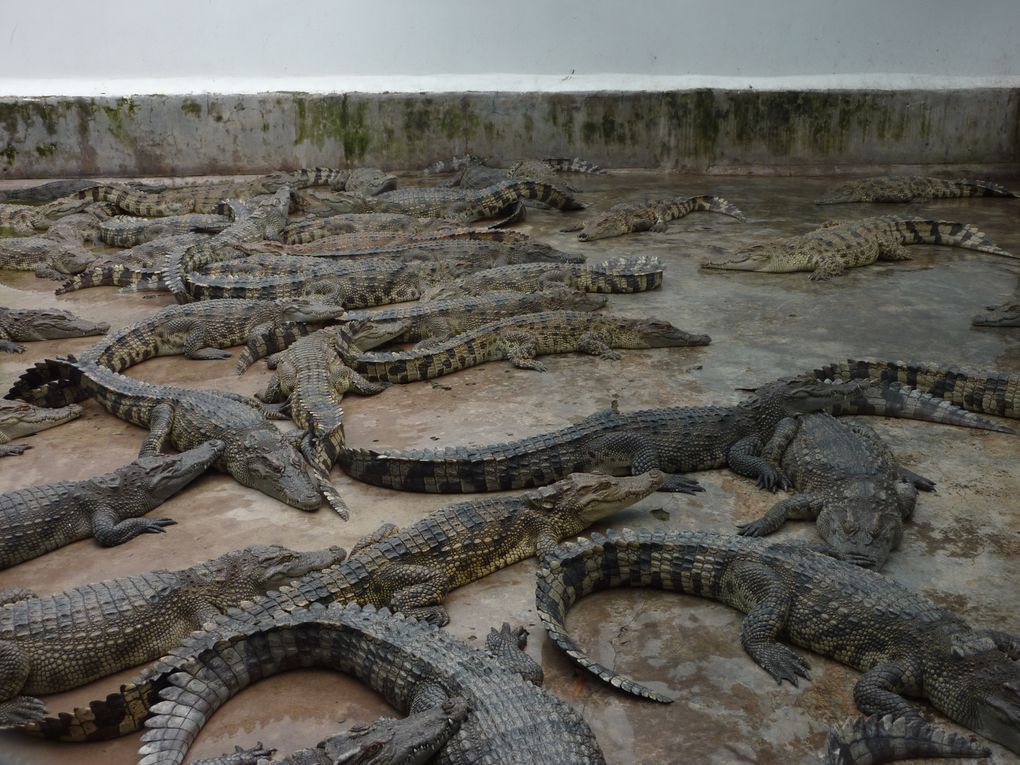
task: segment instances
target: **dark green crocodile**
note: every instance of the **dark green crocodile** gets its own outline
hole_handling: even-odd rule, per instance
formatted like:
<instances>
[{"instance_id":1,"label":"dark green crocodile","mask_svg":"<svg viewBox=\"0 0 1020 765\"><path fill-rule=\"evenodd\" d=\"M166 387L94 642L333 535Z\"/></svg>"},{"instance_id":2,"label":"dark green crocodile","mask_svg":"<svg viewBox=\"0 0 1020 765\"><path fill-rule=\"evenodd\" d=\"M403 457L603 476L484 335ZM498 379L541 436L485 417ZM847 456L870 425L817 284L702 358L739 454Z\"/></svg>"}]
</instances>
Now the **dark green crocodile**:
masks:
<instances>
[{"instance_id":1,"label":"dark green crocodile","mask_svg":"<svg viewBox=\"0 0 1020 765\"><path fill-rule=\"evenodd\" d=\"M341 563L346 553L340 547L310 552L296 552L280 546L253 545L182 570L162 570L90 584L50 596L32 597L2 606L0 613L0 728L45 718L45 707L34 695L62 692L119 671L154 660L171 649L210 618L307 573Z\"/></svg>"},{"instance_id":2,"label":"dark green crocodile","mask_svg":"<svg viewBox=\"0 0 1020 765\"><path fill-rule=\"evenodd\" d=\"M522 560L552 551L559 540L575 535L597 521L636 502L654 491L665 478L660 472L654 471L629 478L576 474L553 485L519 495L468 501L442 508L401 532L388 523L361 541L342 564L304 577L213 621L216 628L234 633L240 624L256 627L268 618L314 604L357 604L388 608L442 625L449 621L442 602L448 592ZM26 726L27 731L48 738L75 741L107 740L140 729L170 677L162 671L166 666L156 665L116 693L71 713Z\"/></svg>"},{"instance_id":3,"label":"dark green crocodile","mask_svg":"<svg viewBox=\"0 0 1020 765\"><path fill-rule=\"evenodd\" d=\"M143 218L124 216L114 216L100 225L99 234L101 241L113 247L131 248L158 238L188 233L217 234L232 224L230 217L219 214L189 214L156 218Z\"/></svg>"},{"instance_id":4,"label":"dark green crocodile","mask_svg":"<svg viewBox=\"0 0 1020 765\"><path fill-rule=\"evenodd\" d=\"M267 419L264 405L254 399L222 391L190 389L142 382L113 372L95 363L79 363L72 357L61 359L47 359L26 372L6 396L49 406L62 405L94 395L111 414L150 431L141 448L142 456L157 454L167 445L185 451L213 438L223 441L225 447L215 466L231 475L240 483L302 510L313 511L321 504L320 481L309 474L308 467L294 445Z\"/></svg>"},{"instance_id":5,"label":"dark green crocodile","mask_svg":"<svg viewBox=\"0 0 1020 765\"><path fill-rule=\"evenodd\" d=\"M630 233L647 231L662 232L667 230L669 221L675 220L697 211L717 212L745 222L745 216L735 205L720 197L702 195L689 197L677 197L644 203L623 203L612 206L607 211L584 222L578 235L580 241L589 241L620 236ZM578 229L563 229L569 231Z\"/></svg>"},{"instance_id":6,"label":"dark green crocodile","mask_svg":"<svg viewBox=\"0 0 1020 765\"><path fill-rule=\"evenodd\" d=\"M92 322L60 309L21 309L0 307L0 351L19 354L25 350L22 342L101 335L109 331L109 324L104 322Z\"/></svg>"},{"instance_id":7,"label":"dark green crocodile","mask_svg":"<svg viewBox=\"0 0 1020 765\"><path fill-rule=\"evenodd\" d=\"M259 678L302 667L328 667L353 674L375 690L398 711L412 714L462 696L471 712L437 757L437 764L458 765L462 763L576 765L604 765L605 760L592 732L579 713L520 674L522 669L540 673L542 669L521 650L523 629L495 631L496 640L487 640L487 652L473 649L432 625L367 607L332 605L275 613L256 626L229 626L224 634L199 634L184 642L182 654L165 657L157 666L173 672L162 675L160 696L164 699L143 737L140 764L180 763L204 722L226 699Z\"/></svg>"},{"instance_id":8,"label":"dark green crocodile","mask_svg":"<svg viewBox=\"0 0 1020 765\"><path fill-rule=\"evenodd\" d=\"M899 384L932 395L969 411L1011 418L1020 418L1020 375L996 371L968 369L928 362L908 362L888 360L861 360L849 359L844 362L826 365L813 371L813 375L819 379L873 379ZM952 407L946 407L948 417ZM1014 432L1009 429L1002 429L1006 432Z\"/></svg>"},{"instance_id":9,"label":"dark green crocodile","mask_svg":"<svg viewBox=\"0 0 1020 765\"><path fill-rule=\"evenodd\" d=\"M634 349L709 345L710 337L685 332L664 321L652 319L634 319L599 313L576 311L547 311L499 319L425 348L393 352L362 352L355 344L355 338L342 325L328 330L336 335L338 353L345 364L371 382L406 383L431 379L493 360L506 359L517 368L545 371L545 366L534 358L539 355L578 352L615 360L623 358L614 348Z\"/></svg>"},{"instance_id":10,"label":"dark green crocodile","mask_svg":"<svg viewBox=\"0 0 1020 765\"><path fill-rule=\"evenodd\" d=\"M972 318L972 326L1001 327L1020 327L1020 304L1013 303L994 306L988 306L985 313L977 315Z\"/></svg>"},{"instance_id":11,"label":"dark green crocodile","mask_svg":"<svg viewBox=\"0 0 1020 765\"><path fill-rule=\"evenodd\" d=\"M658 289L662 284L663 266L655 256L613 258L596 264L554 264L528 263L488 269L438 285L423 295L423 301L482 294L494 290L535 291L557 282L579 291L604 293L631 293Z\"/></svg>"},{"instance_id":12,"label":"dark green crocodile","mask_svg":"<svg viewBox=\"0 0 1020 765\"><path fill-rule=\"evenodd\" d=\"M901 469L890 449L872 429L860 423L840 421L826 413L812 413L781 421L761 454L780 470L791 483L795 493L775 505L760 519L740 526L740 535L765 536L777 530L789 519L814 519L820 536L844 560L870 568L880 569L901 540L903 524L914 512L918 489L934 491L934 483Z\"/></svg>"},{"instance_id":13,"label":"dark green crocodile","mask_svg":"<svg viewBox=\"0 0 1020 765\"><path fill-rule=\"evenodd\" d=\"M839 186L815 201L818 205L865 202L882 202L901 203L936 199L974 197L1020 197L1020 195L1000 185L985 181L950 179L915 176L881 176L850 181Z\"/></svg>"},{"instance_id":14,"label":"dark green crocodile","mask_svg":"<svg viewBox=\"0 0 1020 765\"><path fill-rule=\"evenodd\" d=\"M924 244L960 247L1014 259L1020 258L999 248L982 232L972 225L903 215L890 215L829 224L803 235L782 238L757 245L737 253L729 260L702 262L702 268L777 273L811 271L811 280L825 280L844 274L847 269L869 265L879 261L898 261L909 260L905 245Z\"/></svg>"},{"instance_id":15,"label":"dark green crocodile","mask_svg":"<svg viewBox=\"0 0 1020 765\"><path fill-rule=\"evenodd\" d=\"M0 457L20 455L32 446L25 444L11 443L15 439L34 434L78 418L83 410L77 403L59 408L46 408L34 406L25 402L0 399Z\"/></svg>"},{"instance_id":16,"label":"dark green crocodile","mask_svg":"<svg viewBox=\"0 0 1020 765\"><path fill-rule=\"evenodd\" d=\"M480 447L450 447L443 449L383 451L345 447L337 461L355 479L397 490L445 493L500 491L538 486L556 481L573 471L598 469L636 474L655 468L670 474L661 491L700 492L701 487L682 473L725 467L757 480L759 485L772 489L786 484L785 476L759 454L780 421L795 414L825 410L835 402L863 395L860 382L833 384L804 379L776 381L759 389L750 399L731 407L679 407L622 413L615 408L603 410L568 428L507 443Z\"/></svg>"},{"instance_id":17,"label":"dark green crocodile","mask_svg":"<svg viewBox=\"0 0 1020 765\"><path fill-rule=\"evenodd\" d=\"M175 523L168 518L153 520L141 517L164 502L206 471L224 451L222 441L210 440L178 455L144 456L112 472L81 481L63 481L24 488L0 495L0 568L7 568L77 541L93 537L101 545L112 546L124 543L143 533L162 533L163 527Z\"/></svg>"},{"instance_id":18,"label":"dark green crocodile","mask_svg":"<svg viewBox=\"0 0 1020 765\"><path fill-rule=\"evenodd\" d=\"M312 748L300 750L281 760L268 760L273 752L257 744L253 749L235 748L235 753L194 761L195 765L428 765L456 732L469 712L466 700L460 697L453 697L401 719L380 718L366 725L359 725L325 739Z\"/></svg>"},{"instance_id":19,"label":"dark green crocodile","mask_svg":"<svg viewBox=\"0 0 1020 765\"><path fill-rule=\"evenodd\" d=\"M320 323L336 319L344 313L340 307L295 299L279 301L214 300L182 305L167 306L156 313L111 333L104 339L81 354L79 361L93 362L117 373L156 356L183 354L187 359L212 360L228 358L230 353L221 349L246 343L252 338L286 326L294 332L301 332L305 323Z\"/></svg>"},{"instance_id":20,"label":"dark green crocodile","mask_svg":"<svg viewBox=\"0 0 1020 765\"><path fill-rule=\"evenodd\" d=\"M624 691L662 702L670 699L588 659L566 633L564 621L568 608L590 592L617 586L655 587L718 600L745 613L740 642L749 656L779 682L808 678L808 663L779 641L779 637L864 672L853 693L856 705L866 714L889 715L923 724L919 709L905 697L926 698L940 713L1020 754L1020 638L998 630L978 630L926 598L877 573L824 555L798 544L772 544L759 540L697 532L632 531L612 532L572 545L567 545L544 560L539 573L536 605L551 638L575 661Z\"/></svg>"}]
</instances>

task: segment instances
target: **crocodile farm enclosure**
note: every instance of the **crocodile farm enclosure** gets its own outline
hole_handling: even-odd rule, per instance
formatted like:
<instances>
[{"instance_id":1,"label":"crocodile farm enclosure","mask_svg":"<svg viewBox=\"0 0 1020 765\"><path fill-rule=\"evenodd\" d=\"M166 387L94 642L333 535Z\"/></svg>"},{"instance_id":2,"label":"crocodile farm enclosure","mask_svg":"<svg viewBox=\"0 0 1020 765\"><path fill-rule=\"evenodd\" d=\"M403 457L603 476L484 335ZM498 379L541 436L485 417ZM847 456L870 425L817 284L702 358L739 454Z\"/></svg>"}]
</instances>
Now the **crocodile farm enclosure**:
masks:
<instances>
[{"instance_id":1,"label":"crocodile farm enclosure","mask_svg":"<svg viewBox=\"0 0 1020 765\"><path fill-rule=\"evenodd\" d=\"M898 177L698 175L530 159L514 164L451 158L424 171L316 168L267 176L120 179L18 201L36 182L3 180L0 303L3 449L0 465L0 697L0 764L197 762L261 744L283 756L384 716L406 718L316 749L321 758L384 733L391 745L429 742L441 762L812 763L863 761L869 747L922 757L957 751L984 763L1020 763L1020 434L1020 177L1001 174L977 185ZM29 404L45 407L53 421L27 427ZM60 309L78 317L31 318L26 309ZM557 547L598 531L594 545Z\"/></svg>"}]
</instances>

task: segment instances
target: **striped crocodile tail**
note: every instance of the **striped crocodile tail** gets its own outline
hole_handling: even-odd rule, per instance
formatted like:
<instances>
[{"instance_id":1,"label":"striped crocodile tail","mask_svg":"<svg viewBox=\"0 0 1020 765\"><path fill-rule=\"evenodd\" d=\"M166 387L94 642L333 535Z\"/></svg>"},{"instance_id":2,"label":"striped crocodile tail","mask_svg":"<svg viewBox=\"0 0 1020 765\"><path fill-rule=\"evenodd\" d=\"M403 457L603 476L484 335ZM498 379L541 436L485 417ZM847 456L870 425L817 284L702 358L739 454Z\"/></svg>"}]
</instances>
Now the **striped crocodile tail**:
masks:
<instances>
[{"instance_id":1,"label":"striped crocodile tail","mask_svg":"<svg viewBox=\"0 0 1020 765\"><path fill-rule=\"evenodd\" d=\"M608 535L593 533L589 538L580 538L574 543L560 545L554 552L542 559L537 577L536 607L549 637L575 662L611 685L625 692L647 699L670 704L673 699L636 682L589 658L582 648L571 638L566 629L566 614L573 605L590 593L620 585L620 576L626 585L627 572L618 567L602 564L613 557L608 549L621 540L633 539L633 531L616 532L611 530Z\"/></svg>"},{"instance_id":2,"label":"striped crocodile tail","mask_svg":"<svg viewBox=\"0 0 1020 765\"><path fill-rule=\"evenodd\" d=\"M160 272L152 269L140 269L121 264L93 267L89 268L66 281L55 290L55 294L59 295L74 291L93 287L106 286L131 287L145 280L157 277Z\"/></svg>"},{"instance_id":3,"label":"striped crocodile tail","mask_svg":"<svg viewBox=\"0 0 1020 765\"><path fill-rule=\"evenodd\" d=\"M153 682L147 680L122 685L119 692L108 695L105 699L90 702L88 706L75 708L72 713L59 713L57 717L48 717L41 721L26 724L20 729L33 737L77 743L111 740L143 729L145 720L150 716L152 706L160 702L159 689Z\"/></svg>"},{"instance_id":4,"label":"striped crocodile tail","mask_svg":"<svg viewBox=\"0 0 1020 765\"><path fill-rule=\"evenodd\" d=\"M90 398L93 392L81 384L85 377L77 365L77 359L73 356L48 358L36 363L24 372L5 395L6 399L19 399L41 407L52 408L61 407Z\"/></svg>"},{"instance_id":5,"label":"striped crocodile tail","mask_svg":"<svg viewBox=\"0 0 1020 765\"><path fill-rule=\"evenodd\" d=\"M954 246L1020 260L1020 256L1008 252L1000 248L983 232L971 224L931 219L918 219L907 216L893 216L897 228L907 244L924 244Z\"/></svg>"},{"instance_id":6,"label":"striped crocodile tail","mask_svg":"<svg viewBox=\"0 0 1020 765\"><path fill-rule=\"evenodd\" d=\"M734 218L742 222L746 222L746 217L740 209L724 198L710 195L701 195L690 198L693 205L693 209L697 211L705 211L723 214Z\"/></svg>"},{"instance_id":7,"label":"striped crocodile tail","mask_svg":"<svg viewBox=\"0 0 1020 765\"><path fill-rule=\"evenodd\" d=\"M978 758L991 756L991 750L977 745L964 736L935 727L921 719L895 718L891 715L852 718L830 730L827 738L824 765L876 765L900 760L926 758Z\"/></svg>"},{"instance_id":8,"label":"striped crocodile tail","mask_svg":"<svg viewBox=\"0 0 1020 765\"><path fill-rule=\"evenodd\" d=\"M594 163L579 157L572 157L570 158L543 158L541 161L548 166L553 171L561 173L592 174L609 175L608 171Z\"/></svg>"}]
</instances>

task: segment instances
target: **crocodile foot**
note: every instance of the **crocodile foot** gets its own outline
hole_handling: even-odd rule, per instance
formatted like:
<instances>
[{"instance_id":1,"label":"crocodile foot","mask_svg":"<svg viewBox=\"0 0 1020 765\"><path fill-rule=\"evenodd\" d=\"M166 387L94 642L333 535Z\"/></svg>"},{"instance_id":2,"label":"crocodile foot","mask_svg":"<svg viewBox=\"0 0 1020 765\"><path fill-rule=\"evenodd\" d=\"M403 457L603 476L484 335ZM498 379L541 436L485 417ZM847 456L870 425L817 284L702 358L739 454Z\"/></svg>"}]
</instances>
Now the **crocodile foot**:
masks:
<instances>
[{"instance_id":1,"label":"crocodile foot","mask_svg":"<svg viewBox=\"0 0 1020 765\"><path fill-rule=\"evenodd\" d=\"M771 465L765 464L761 469L756 482L758 488L762 488L775 493L778 489L787 490L791 487L791 482L782 471Z\"/></svg>"},{"instance_id":2,"label":"crocodile foot","mask_svg":"<svg viewBox=\"0 0 1020 765\"><path fill-rule=\"evenodd\" d=\"M0 340L0 352L15 353L23 353L25 350L25 346L21 344L5 340Z\"/></svg>"},{"instance_id":3,"label":"crocodile foot","mask_svg":"<svg viewBox=\"0 0 1020 765\"><path fill-rule=\"evenodd\" d=\"M0 445L0 457L15 456L19 455L33 447L30 445L17 443L19 444L8 444Z\"/></svg>"},{"instance_id":4,"label":"crocodile foot","mask_svg":"<svg viewBox=\"0 0 1020 765\"><path fill-rule=\"evenodd\" d=\"M753 654L755 661L764 669L780 684L785 680L789 682L794 686L798 686L798 678L811 679L809 671L810 667L806 660L791 649L780 643L770 643L756 649Z\"/></svg>"},{"instance_id":5,"label":"crocodile foot","mask_svg":"<svg viewBox=\"0 0 1020 765\"><path fill-rule=\"evenodd\" d=\"M139 533L165 533L164 527L178 524L175 520L168 518L152 519L143 527Z\"/></svg>"},{"instance_id":6,"label":"crocodile foot","mask_svg":"<svg viewBox=\"0 0 1020 765\"><path fill-rule=\"evenodd\" d=\"M16 727L31 722L39 722L45 719L47 713L44 703L39 699L28 696L19 696L0 703L0 729L5 728Z\"/></svg>"},{"instance_id":7,"label":"crocodile foot","mask_svg":"<svg viewBox=\"0 0 1020 765\"><path fill-rule=\"evenodd\" d=\"M691 479L685 476L677 474L667 474L664 482L656 491L693 494L706 490L695 479Z\"/></svg>"},{"instance_id":8,"label":"crocodile foot","mask_svg":"<svg viewBox=\"0 0 1020 765\"><path fill-rule=\"evenodd\" d=\"M425 606L402 608L398 611L408 617L427 622L440 627L446 626L451 620L445 607L441 605L434 605L432 606Z\"/></svg>"}]
</instances>

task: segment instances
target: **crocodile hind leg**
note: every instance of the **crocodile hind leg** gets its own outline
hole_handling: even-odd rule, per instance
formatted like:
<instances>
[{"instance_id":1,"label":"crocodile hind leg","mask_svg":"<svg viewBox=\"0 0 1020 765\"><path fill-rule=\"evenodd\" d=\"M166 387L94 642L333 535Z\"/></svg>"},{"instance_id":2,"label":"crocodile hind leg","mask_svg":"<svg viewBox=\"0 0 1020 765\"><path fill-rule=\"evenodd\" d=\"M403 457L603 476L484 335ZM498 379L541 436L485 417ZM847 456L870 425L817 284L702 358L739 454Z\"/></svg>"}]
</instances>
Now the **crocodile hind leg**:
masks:
<instances>
[{"instance_id":1,"label":"crocodile hind leg","mask_svg":"<svg viewBox=\"0 0 1020 765\"><path fill-rule=\"evenodd\" d=\"M631 475L638 475L654 469L666 473L666 480L656 491L687 493L693 493L705 490L696 480L677 473L669 473L662 468L658 453L653 443L641 434L627 431L606 433L591 440L585 447L585 463L594 467L602 465L627 465Z\"/></svg>"},{"instance_id":2,"label":"crocodile hind leg","mask_svg":"<svg viewBox=\"0 0 1020 765\"><path fill-rule=\"evenodd\" d=\"M760 518L751 522L738 525L738 534L742 536L759 537L766 536L775 532L788 520L793 519L812 520L818 517L823 505L821 499L812 495L804 494L798 494L778 502Z\"/></svg>"},{"instance_id":3,"label":"crocodile hind leg","mask_svg":"<svg viewBox=\"0 0 1020 765\"><path fill-rule=\"evenodd\" d=\"M175 525L177 521L167 518L154 519L144 518L130 518L119 520L113 509L101 511L95 514L92 523L92 532L98 543L104 546L118 546L144 533L165 533L165 526Z\"/></svg>"},{"instance_id":4,"label":"crocodile hind leg","mask_svg":"<svg viewBox=\"0 0 1020 765\"><path fill-rule=\"evenodd\" d=\"M392 563L384 567L376 578L373 588L383 602L375 604L379 606L388 606L392 609L421 620L426 620L439 626L445 626L450 621L445 607L441 605L450 588L448 577L442 570L422 565Z\"/></svg>"},{"instance_id":5,"label":"crocodile hind leg","mask_svg":"<svg viewBox=\"0 0 1020 765\"><path fill-rule=\"evenodd\" d=\"M809 279L813 281L826 281L834 277L844 275L847 269L845 265L838 256L830 254L826 254L817 257L815 261L815 265L814 269L810 275Z\"/></svg>"},{"instance_id":6,"label":"crocodile hind leg","mask_svg":"<svg viewBox=\"0 0 1020 765\"><path fill-rule=\"evenodd\" d=\"M13 727L29 721L44 719L46 712L44 704L36 698L15 695L23 688L29 677L31 670L30 659L11 641L0 641L0 700L0 728Z\"/></svg>"},{"instance_id":7,"label":"crocodile hind leg","mask_svg":"<svg viewBox=\"0 0 1020 765\"><path fill-rule=\"evenodd\" d=\"M501 332L500 342L507 360L517 368L529 369L541 372L546 372L546 366L534 358L537 352L537 343L535 337L530 333L518 331Z\"/></svg>"},{"instance_id":8,"label":"crocodile hind leg","mask_svg":"<svg viewBox=\"0 0 1020 765\"><path fill-rule=\"evenodd\" d=\"M22 454L33 446L28 444L12 443L10 444L4 444L0 445L0 457L16 456Z\"/></svg>"},{"instance_id":9,"label":"crocodile hind leg","mask_svg":"<svg viewBox=\"0 0 1020 765\"><path fill-rule=\"evenodd\" d=\"M747 560L738 560L728 568L720 583L721 601L746 612L741 631L741 644L746 652L780 684L785 679L796 687L799 677L810 679L808 662L776 639L785 627L792 599L789 587L775 571L760 563Z\"/></svg>"},{"instance_id":10,"label":"crocodile hind leg","mask_svg":"<svg viewBox=\"0 0 1020 765\"><path fill-rule=\"evenodd\" d=\"M911 260L911 257L906 247L897 242L889 242L878 244L878 255L877 260L893 262Z\"/></svg>"},{"instance_id":11,"label":"crocodile hind leg","mask_svg":"<svg viewBox=\"0 0 1020 765\"><path fill-rule=\"evenodd\" d=\"M216 360L228 358L232 355L224 350L211 347L207 341L205 327L192 318L182 318L168 322L163 333L168 335L183 334L185 338L183 349L183 354L186 358L196 360Z\"/></svg>"},{"instance_id":12,"label":"crocodile hind leg","mask_svg":"<svg viewBox=\"0 0 1020 765\"><path fill-rule=\"evenodd\" d=\"M614 360L618 360L622 359L622 355L611 347L602 334L590 331L584 333L579 339L577 346L577 351L607 359Z\"/></svg>"},{"instance_id":13,"label":"crocodile hind leg","mask_svg":"<svg viewBox=\"0 0 1020 765\"><path fill-rule=\"evenodd\" d=\"M856 706L867 714L885 715L890 714L895 717L909 719L918 719L920 715L918 708L905 698L905 694L918 695L922 670L917 661L911 661L907 665L891 662L878 664L865 672L855 686L853 693Z\"/></svg>"},{"instance_id":14,"label":"crocodile hind leg","mask_svg":"<svg viewBox=\"0 0 1020 765\"><path fill-rule=\"evenodd\" d=\"M777 424L772 436L761 450L761 456L775 467L779 466L787 448L799 431L801 423L800 417L786 417Z\"/></svg>"}]
</instances>

